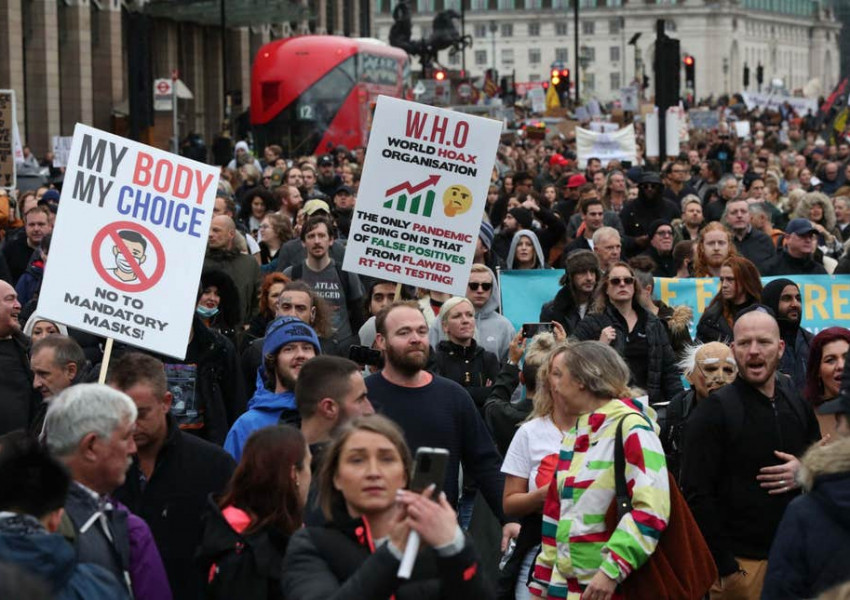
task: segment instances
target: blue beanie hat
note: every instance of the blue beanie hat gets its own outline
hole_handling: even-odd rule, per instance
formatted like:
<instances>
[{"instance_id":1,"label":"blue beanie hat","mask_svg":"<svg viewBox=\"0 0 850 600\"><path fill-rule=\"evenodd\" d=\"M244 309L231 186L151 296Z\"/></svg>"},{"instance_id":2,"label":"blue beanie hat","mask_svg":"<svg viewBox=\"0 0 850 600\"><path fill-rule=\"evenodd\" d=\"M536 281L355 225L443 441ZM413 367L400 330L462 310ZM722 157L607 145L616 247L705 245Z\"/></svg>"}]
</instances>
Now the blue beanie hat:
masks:
<instances>
[{"instance_id":1,"label":"blue beanie hat","mask_svg":"<svg viewBox=\"0 0 850 600\"><path fill-rule=\"evenodd\" d=\"M494 229L492 225L486 221L482 221L480 228L479 237L481 239L483 244L488 250L491 249L494 237Z\"/></svg>"},{"instance_id":2,"label":"blue beanie hat","mask_svg":"<svg viewBox=\"0 0 850 600\"><path fill-rule=\"evenodd\" d=\"M262 349L263 355L275 354L282 347L290 343L299 341L310 343L314 346L317 355L321 353L321 347L316 332L310 326L299 319L289 316L276 318L268 324Z\"/></svg>"}]
</instances>

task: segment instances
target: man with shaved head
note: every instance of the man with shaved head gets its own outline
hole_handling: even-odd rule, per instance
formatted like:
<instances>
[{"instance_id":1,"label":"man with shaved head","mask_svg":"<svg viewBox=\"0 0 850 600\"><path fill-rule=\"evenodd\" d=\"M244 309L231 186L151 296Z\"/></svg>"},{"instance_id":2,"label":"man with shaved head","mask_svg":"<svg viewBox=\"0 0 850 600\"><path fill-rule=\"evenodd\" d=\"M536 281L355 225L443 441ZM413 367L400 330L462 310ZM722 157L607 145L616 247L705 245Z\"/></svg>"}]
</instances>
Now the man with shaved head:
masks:
<instances>
[{"instance_id":1,"label":"man with shaved head","mask_svg":"<svg viewBox=\"0 0 850 600\"><path fill-rule=\"evenodd\" d=\"M233 281L239 293L242 322L246 323L257 313L258 305L258 294L261 278L259 265L255 259L249 255L243 254L235 248L234 241L236 234L236 225L231 217L224 215L213 216L208 237L208 243L203 270L218 270L228 275Z\"/></svg>"},{"instance_id":2,"label":"man with shaved head","mask_svg":"<svg viewBox=\"0 0 850 600\"><path fill-rule=\"evenodd\" d=\"M732 350L738 370L735 380L712 394L698 405L688 423L680 482L690 506L717 564L719 576L711 591L711 599L760 599L771 543L786 507L800 492L794 476L800 464L797 459L810 445L820 439L819 427L811 406L803 400L788 378L777 372L784 347L777 322L771 310L759 304L738 314L734 324Z\"/></svg>"}]
</instances>

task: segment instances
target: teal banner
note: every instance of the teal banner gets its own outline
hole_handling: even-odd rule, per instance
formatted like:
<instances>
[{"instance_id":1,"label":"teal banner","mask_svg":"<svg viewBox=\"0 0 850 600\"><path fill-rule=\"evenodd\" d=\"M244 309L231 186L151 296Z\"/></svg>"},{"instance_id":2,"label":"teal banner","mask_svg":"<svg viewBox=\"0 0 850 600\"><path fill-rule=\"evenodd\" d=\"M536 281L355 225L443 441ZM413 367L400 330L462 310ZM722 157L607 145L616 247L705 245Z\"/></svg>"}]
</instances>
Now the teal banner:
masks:
<instances>
[{"instance_id":1,"label":"teal banner","mask_svg":"<svg viewBox=\"0 0 850 600\"><path fill-rule=\"evenodd\" d=\"M801 275L788 277L800 286L803 309L803 327L814 333L831 326L850 327L850 275L822 275L806 276ZM529 271L500 271L500 284L503 314L518 328L524 323L539 322L541 305L552 300L559 289L559 280L564 270L533 270ZM654 296L669 305L687 305L693 309L694 319L691 329L693 334L700 317L718 291L719 278L694 278L690 279L656 278ZM765 284L778 277L763 277L761 281Z\"/></svg>"}]
</instances>

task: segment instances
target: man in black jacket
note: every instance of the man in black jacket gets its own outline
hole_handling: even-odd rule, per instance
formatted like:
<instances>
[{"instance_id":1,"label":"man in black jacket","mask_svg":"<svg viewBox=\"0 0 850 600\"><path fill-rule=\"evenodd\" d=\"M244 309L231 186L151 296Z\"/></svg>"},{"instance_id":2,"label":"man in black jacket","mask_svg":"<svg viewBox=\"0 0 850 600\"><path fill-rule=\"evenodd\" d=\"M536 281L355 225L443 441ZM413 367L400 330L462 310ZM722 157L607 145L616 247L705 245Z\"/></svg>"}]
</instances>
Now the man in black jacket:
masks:
<instances>
[{"instance_id":1,"label":"man in black jacket","mask_svg":"<svg viewBox=\"0 0 850 600\"><path fill-rule=\"evenodd\" d=\"M778 275L814 275L827 273L823 265L813 260L813 254L817 246L817 232L809 219L797 218L791 221L786 228L785 245L784 249L769 261L759 268L764 276Z\"/></svg>"},{"instance_id":2,"label":"man in black jacket","mask_svg":"<svg viewBox=\"0 0 850 600\"><path fill-rule=\"evenodd\" d=\"M683 459L681 484L689 504L716 561L720 577L712 589L712 598L759 598L766 568L766 561L776 529L788 504L799 494L795 477L799 463L796 457L820 437L818 423L810 406L777 370L784 347L776 321L766 308L757 306L739 316L734 326L733 352L740 372L735 381L712 394L707 401L699 404L689 421Z\"/></svg>"},{"instance_id":3,"label":"man in black jacket","mask_svg":"<svg viewBox=\"0 0 850 600\"><path fill-rule=\"evenodd\" d=\"M235 467L233 459L221 448L181 431L171 413L172 395L168 388L164 365L158 360L142 353L127 353L110 367L110 385L130 396L139 410L133 435L137 450L123 485L115 491L115 497L148 523L161 554L175 599L196 600L202 596L205 574L199 572L194 563L194 555L203 533L202 517L206 511L208 495L222 493Z\"/></svg>"},{"instance_id":4,"label":"man in black jacket","mask_svg":"<svg viewBox=\"0 0 850 600\"><path fill-rule=\"evenodd\" d=\"M649 232L651 224L658 219L665 219L668 223L681 216L681 208L673 202L663 197L664 186L659 174L652 172L647 172L642 175L639 186L639 194L637 199L627 202L620 213L620 219L626 236L634 239L634 253L640 252L648 247L650 240Z\"/></svg>"},{"instance_id":5,"label":"man in black jacket","mask_svg":"<svg viewBox=\"0 0 850 600\"><path fill-rule=\"evenodd\" d=\"M8 282L0 280L0 435L19 429L26 429L35 415L41 402L41 395L32 387L33 377L28 358L29 340L21 331L19 316L21 309L15 290Z\"/></svg>"},{"instance_id":6,"label":"man in black jacket","mask_svg":"<svg viewBox=\"0 0 850 600\"><path fill-rule=\"evenodd\" d=\"M593 292L601 276L598 259L596 255L590 250L574 250L566 256L565 271L559 282L562 286L553 300L543 305L540 314L540 322L546 322L557 321L563 326L566 333L570 335L578 323L586 315Z\"/></svg>"},{"instance_id":7,"label":"man in black jacket","mask_svg":"<svg viewBox=\"0 0 850 600\"><path fill-rule=\"evenodd\" d=\"M733 234L733 241L739 253L752 262L761 270L762 274L766 274L762 266L775 255L775 247L770 236L752 227L751 222L751 216L746 199L740 198L728 202L725 209L724 218L726 224Z\"/></svg>"}]
</instances>

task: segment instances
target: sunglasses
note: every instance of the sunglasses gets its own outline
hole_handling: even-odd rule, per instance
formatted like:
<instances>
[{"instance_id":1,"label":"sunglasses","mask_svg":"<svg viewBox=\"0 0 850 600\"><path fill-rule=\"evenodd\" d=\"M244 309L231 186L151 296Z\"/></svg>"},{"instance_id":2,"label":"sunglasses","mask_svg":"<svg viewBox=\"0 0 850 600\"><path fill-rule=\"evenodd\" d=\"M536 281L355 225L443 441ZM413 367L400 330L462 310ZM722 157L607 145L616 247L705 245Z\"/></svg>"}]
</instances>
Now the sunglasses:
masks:
<instances>
[{"instance_id":1,"label":"sunglasses","mask_svg":"<svg viewBox=\"0 0 850 600\"><path fill-rule=\"evenodd\" d=\"M615 286L625 285L629 286L634 284L634 277L613 277L609 279L609 283Z\"/></svg>"},{"instance_id":2,"label":"sunglasses","mask_svg":"<svg viewBox=\"0 0 850 600\"><path fill-rule=\"evenodd\" d=\"M492 287L492 283L488 283L484 282L481 283L477 282L469 282L468 286L470 290L477 291L480 289L484 291L490 291Z\"/></svg>"}]
</instances>

